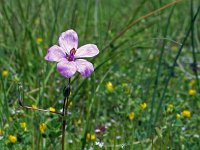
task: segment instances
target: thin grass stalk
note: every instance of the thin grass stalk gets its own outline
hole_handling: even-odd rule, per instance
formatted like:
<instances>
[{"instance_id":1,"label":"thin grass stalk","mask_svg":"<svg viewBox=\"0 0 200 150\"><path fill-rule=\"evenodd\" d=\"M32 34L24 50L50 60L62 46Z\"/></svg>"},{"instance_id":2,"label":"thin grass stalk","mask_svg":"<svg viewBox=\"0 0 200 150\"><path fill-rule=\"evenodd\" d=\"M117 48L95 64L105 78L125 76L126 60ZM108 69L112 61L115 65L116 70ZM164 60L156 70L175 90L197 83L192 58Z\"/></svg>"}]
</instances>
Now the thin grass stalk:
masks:
<instances>
[{"instance_id":1,"label":"thin grass stalk","mask_svg":"<svg viewBox=\"0 0 200 150\"><path fill-rule=\"evenodd\" d=\"M171 7L182 1L183 0L179 0L175 1L164 6L160 8L150 12L151 13L145 14L147 15L142 16L129 24L129 25L120 31L109 43L109 44L104 47L103 50L109 47L119 38L125 33L133 26L143 20L154 15L159 12L161 12L166 9Z\"/></svg>"},{"instance_id":2,"label":"thin grass stalk","mask_svg":"<svg viewBox=\"0 0 200 150\"><path fill-rule=\"evenodd\" d=\"M198 76L197 65L196 54L195 50L194 35L194 22L192 21L193 19L193 6L194 8L193 4L193 0L191 0L191 40L192 48L193 62L193 68L194 66L193 71L194 71L197 83L198 91L200 94L200 84Z\"/></svg>"},{"instance_id":3,"label":"thin grass stalk","mask_svg":"<svg viewBox=\"0 0 200 150\"><path fill-rule=\"evenodd\" d=\"M94 5L94 36L95 38L98 37L99 33L98 35L98 5L99 1L97 0L95 0Z\"/></svg>"},{"instance_id":4,"label":"thin grass stalk","mask_svg":"<svg viewBox=\"0 0 200 150\"><path fill-rule=\"evenodd\" d=\"M72 28L76 28L76 24L77 18L78 15L76 14L78 13L77 10L79 4L78 1L74 1L73 6L72 12L71 15L71 19L70 23L71 21L70 26Z\"/></svg>"},{"instance_id":5,"label":"thin grass stalk","mask_svg":"<svg viewBox=\"0 0 200 150\"><path fill-rule=\"evenodd\" d=\"M147 0L145 0L141 1L141 4L137 7L133 13L133 15L131 19L128 24L129 24L134 21L134 20L138 14L140 11L141 13L141 10L145 4L146 4Z\"/></svg>"},{"instance_id":6,"label":"thin grass stalk","mask_svg":"<svg viewBox=\"0 0 200 150\"><path fill-rule=\"evenodd\" d=\"M58 112L52 112L52 111L39 108L35 108L28 106L23 105L22 100L21 91L20 93L21 85L18 86L18 90L19 96L18 100L19 104L22 108L33 110L35 110L43 112L52 113L57 114L62 116L62 141L61 139L62 146L62 150L66 149L65 148L65 133L66 121L66 117L65 119L66 115L67 109L69 105L69 101L70 89L70 79L69 77L68 84L68 85L64 87L63 93L64 95L63 105L62 109L62 113Z\"/></svg>"},{"instance_id":7,"label":"thin grass stalk","mask_svg":"<svg viewBox=\"0 0 200 150\"><path fill-rule=\"evenodd\" d=\"M62 113L58 112L54 112L47 110L39 108L34 108L29 106L25 106L21 104L19 105L23 108L24 108L36 111L38 111L50 113L61 115L64 115Z\"/></svg>"},{"instance_id":8,"label":"thin grass stalk","mask_svg":"<svg viewBox=\"0 0 200 150\"><path fill-rule=\"evenodd\" d=\"M86 14L85 12L86 16L85 14L85 23L84 27L85 25L84 34L84 39L88 38L87 37L88 21L89 23L88 19L89 21L89 17L90 5L90 0L87 0Z\"/></svg>"},{"instance_id":9,"label":"thin grass stalk","mask_svg":"<svg viewBox=\"0 0 200 150\"><path fill-rule=\"evenodd\" d=\"M193 25L198 15L200 9L200 5L198 8L198 9L195 14L192 20L192 22L189 29L188 30L184 39L183 40L181 47L179 49L177 54L175 58L172 66L168 77L167 76L166 80L162 96L159 101L159 105L157 110L154 122L154 124L157 122L158 118L160 115L159 115L162 105L163 101L165 97L165 95L167 91L168 86L172 76L173 76L174 72L174 69L177 63L177 61L182 51L183 47L184 46L187 39L192 29L192 23Z\"/></svg>"},{"instance_id":10,"label":"thin grass stalk","mask_svg":"<svg viewBox=\"0 0 200 150\"><path fill-rule=\"evenodd\" d=\"M8 15L6 7L7 7L6 4L7 3L3 0L2 4L3 2L2 9L5 16L5 20L7 20L8 24L9 25L12 32L14 42L15 41L17 40L16 32L15 34L15 28L14 28Z\"/></svg>"},{"instance_id":11,"label":"thin grass stalk","mask_svg":"<svg viewBox=\"0 0 200 150\"><path fill-rule=\"evenodd\" d=\"M151 122L152 124L153 113L153 109L157 93L158 84L160 76L161 68L161 64L162 62L165 49L165 46L166 42L164 39L163 42L161 49L161 52L157 68L157 72L156 77L154 84L154 88L152 98L150 113L150 117L149 124L150 125L149 129L149 133L151 133L152 129L152 125ZM173 13L174 7L173 7L171 11L167 20L167 24L164 32L164 38L168 36L167 35L170 23L171 18Z\"/></svg>"},{"instance_id":12,"label":"thin grass stalk","mask_svg":"<svg viewBox=\"0 0 200 150\"><path fill-rule=\"evenodd\" d=\"M129 24L128 27L125 28L113 38L109 44L105 46L102 50L105 50L107 48L119 38L133 26L138 23L144 19L145 19L151 16L156 14L157 13L162 11L168 8L173 6L181 1L182 0L178 0L174 2L173 2L162 7L143 16L137 19ZM79 86L76 90L75 93L77 93L79 89L85 82L85 79ZM97 69L106 62L106 61L104 62L97 67Z\"/></svg>"},{"instance_id":13,"label":"thin grass stalk","mask_svg":"<svg viewBox=\"0 0 200 150\"><path fill-rule=\"evenodd\" d=\"M9 109L7 108L9 108L8 103L6 92L5 85L3 79L4 78L0 75L2 87L3 94L4 102L3 102L5 107L5 111L4 111L6 115L6 118L10 117L9 116L8 111L9 113ZM3 119L5 119L4 116ZM2 103L2 101L0 102ZM2 105L2 106L3 106L4 105Z\"/></svg>"},{"instance_id":14,"label":"thin grass stalk","mask_svg":"<svg viewBox=\"0 0 200 150\"><path fill-rule=\"evenodd\" d=\"M60 1L54 1L56 2L52 2L56 4L52 6L54 6L54 7L55 12L54 10L55 19L54 17L53 27L52 27L50 36L49 45L51 45L53 40L53 38L56 28L58 16L58 11L60 7Z\"/></svg>"},{"instance_id":15,"label":"thin grass stalk","mask_svg":"<svg viewBox=\"0 0 200 150\"><path fill-rule=\"evenodd\" d=\"M19 92L18 100L20 107L27 109L34 110L35 111L39 111L49 113L57 114L62 116L63 114L64 113L56 112L52 112L52 111L39 108L30 107L30 106L23 105L23 99L21 93L20 89L21 91L21 85L18 85L18 94Z\"/></svg>"}]
</instances>

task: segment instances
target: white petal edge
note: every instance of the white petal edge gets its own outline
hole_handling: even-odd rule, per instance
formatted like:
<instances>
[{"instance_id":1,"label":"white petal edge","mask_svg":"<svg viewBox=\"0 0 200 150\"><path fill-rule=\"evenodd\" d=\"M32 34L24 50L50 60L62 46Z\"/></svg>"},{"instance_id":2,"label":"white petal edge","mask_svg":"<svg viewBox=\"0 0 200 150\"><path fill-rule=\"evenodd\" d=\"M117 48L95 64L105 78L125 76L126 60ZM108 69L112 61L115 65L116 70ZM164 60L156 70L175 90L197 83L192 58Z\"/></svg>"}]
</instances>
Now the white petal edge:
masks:
<instances>
[{"instance_id":1,"label":"white petal edge","mask_svg":"<svg viewBox=\"0 0 200 150\"><path fill-rule=\"evenodd\" d=\"M93 73L94 69L93 64L83 59L77 59L76 61L75 59L76 67L77 67L77 71L81 73L82 76L87 77L88 77Z\"/></svg>"},{"instance_id":2,"label":"white petal edge","mask_svg":"<svg viewBox=\"0 0 200 150\"><path fill-rule=\"evenodd\" d=\"M65 48L65 50L68 55L70 54L70 50L74 48L77 49L78 45L78 36L76 32L74 30L70 29L71 30L68 30L62 33L61 34L59 38L59 44L64 50Z\"/></svg>"},{"instance_id":3,"label":"white petal edge","mask_svg":"<svg viewBox=\"0 0 200 150\"><path fill-rule=\"evenodd\" d=\"M53 46L49 48L47 53L45 57L45 60L50 61L52 61L59 62L61 59L66 58L66 54L65 54L63 49L60 47L56 45L53 45Z\"/></svg>"},{"instance_id":4,"label":"white petal edge","mask_svg":"<svg viewBox=\"0 0 200 150\"><path fill-rule=\"evenodd\" d=\"M99 50L96 45L92 44L87 44L83 46L82 46L79 48L77 50L75 54L75 58L80 58L89 57L93 57L99 54Z\"/></svg>"},{"instance_id":5,"label":"white petal edge","mask_svg":"<svg viewBox=\"0 0 200 150\"><path fill-rule=\"evenodd\" d=\"M57 64L57 71L63 76L67 78L69 78L73 76L76 72L77 71L76 64L74 61L63 60Z\"/></svg>"}]
</instances>

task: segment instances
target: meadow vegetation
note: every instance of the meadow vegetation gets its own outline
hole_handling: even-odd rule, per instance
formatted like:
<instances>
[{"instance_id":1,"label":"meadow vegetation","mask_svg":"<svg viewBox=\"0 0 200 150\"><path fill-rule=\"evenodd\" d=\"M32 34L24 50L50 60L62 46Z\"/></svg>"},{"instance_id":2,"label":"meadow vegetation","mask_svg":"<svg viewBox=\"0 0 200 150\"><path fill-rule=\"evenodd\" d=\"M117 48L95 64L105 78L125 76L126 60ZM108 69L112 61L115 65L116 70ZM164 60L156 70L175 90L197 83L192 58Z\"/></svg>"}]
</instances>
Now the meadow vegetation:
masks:
<instances>
[{"instance_id":1,"label":"meadow vegetation","mask_svg":"<svg viewBox=\"0 0 200 150\"><path fill-rule=\"evenodd\" d=\"M117 150L121 149L138 150L154 149L159 150L171 149L176 150L198 150L200 146L200 103L199 99L200 93L200 30L199 26L200 22L199 14L200 0L80 0L0 0L0 107L0 150L40 150L44 149L53 150L61 149L61 134L62 118L58 115L50 112L62 112L63 94L63 87L69 82L56 71L56 64L44 60L48 48L57 43L59 34L71 28L78 33L80 46L89 43L96 44L101 52L95 58L87 59L94 64L95 72L88 78L81 77L79 73L71 78L71 86L70 101L67 112L67 121L65 142L66 150L75 150L84 149L89 150L108 149ZM50 110L49 113L40 112L21 108L19 104L19 97L23 100L24 105Z\"/></svg>"}]
</instances>

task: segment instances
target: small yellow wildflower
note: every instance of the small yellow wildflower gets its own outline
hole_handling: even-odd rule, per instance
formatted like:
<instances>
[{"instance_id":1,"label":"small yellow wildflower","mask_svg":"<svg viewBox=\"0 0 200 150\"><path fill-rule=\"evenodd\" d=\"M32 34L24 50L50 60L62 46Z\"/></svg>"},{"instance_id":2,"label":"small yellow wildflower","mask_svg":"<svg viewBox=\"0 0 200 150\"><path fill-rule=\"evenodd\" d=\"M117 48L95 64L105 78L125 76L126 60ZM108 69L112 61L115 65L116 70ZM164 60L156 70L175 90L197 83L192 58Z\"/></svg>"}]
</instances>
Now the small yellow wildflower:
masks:
<instances>
[{"instance_id":1,"label":"small yellow wildflower","mask_svg":"<svg viewBox=\"0 0 200 150\"><path fill-rule=\"evenodd\" d=\"M5 77L7 77L9 72L7 71L9 70L3 70L2 72L2 76Z\"/></svg>"},{"instance_id":2,"label":"small yellow wildflower","mask_svg":"<svg viewBox=\"0 0 200 150\"><path fill-rule=\"evenodd\" d=\"M33 104L32 107L36 109L37 107L37 105Z\"/></svg>"},{"instance_id":3,"label":"small yellow wildflower","mask_svg":"<svg viewBox=\"0 0 200 150\"><path fill-rule=\"evenodd\" d=\"M173 111L174 105L173 104L169 104L167 108L167 112L170 113Z\"/></svg>"},{"instance_id":4,"label":"small yellow wildflower","mask_svg":"<svg viewBox=\"0 0 200 150\"><path fill-rule=\"evenodd\" d=\"M141 110L145 110L147 107L147 103L143 102L145 103L140 104L140 106Z\"/></svg>"},{"instance_id":5,"label":"small yellow wildflower","mask_svg":"<svg viewBox=\"0 0 200 150\"><path fill-rule=\"evenodd\" d=\"M96 140L96 134L91 134L91 140L94 140L92 141Z\"/></svg>"},{"instance_id":6,"label":"small yellow wildflower","mask_svg":"<svg viewBox=\"0 0 200 150\"><path fill-rule=\"evenodd\" d=\"M132 111L129 115L129 120L132 120L130 121L134 120L135 116L135 113L133 112Z\"/></svg>"},{"instance_id":7,"label":"small yellow wildflower","mask_svg":"<svg viewBox=\"0 0 200 150\"><path fill-rule=\"evenodd\" d=\"M188 92L189 95L191 96L196 94L198 92L194 89L190 89Z\"/></svg>"},{"instance_id":8,"label":"small yellow wildflower","mask_svg":"<svg viewBox=\"0 0 200 150\"><path fill-rule=\"evenodd\" d=\"M179 119L180 119L181 115L180 114L176 114L176 118Z\"/></svg>"},{"instance_id":9,"label":"small yellow wildflower","mask_svg":"<svg viewBox=\"0 0 200 150\"><path fill-rule=\"evenodd\" d=\"M96 134L93 134L87 133L87 137L85 138L89 141L92 140L90 141L95 141L96 139Z\"/></svg>"},{"instance_id":10,"label":"small yellow wildflower","mask_svg":"<svg viewBox=\"0 0 200 150\"><path fill-rule=\"evenodd\" d=\"M39 125L40 131L43 135L45 131L47 127L48 126L44 123L42 123Z\"/></svg>"},{"instance_id":11,"label":"small yellow wildflower","mask_svg":"<svg viewBox=\"0 0 200 150\"><path fill-rule=\"evenodd\" d=\"M191 87L196 84L196 80L192 79L189 83L190 88Z\"/></svg>"},{"instance_id":12,"label":"small yellow wildflower","mask_svg":"<svg viewBox=\"0 0 200 150\"><path fill-rule=\"evenodd\" d=\"M81 122L81 119L78 119L77 124L81 124L82 120Z\"/></svg>"},{"instance_id":13,"label":"small yellow wildflower","mask_svg":"<svg viewBox=\"0 0 200 150\"><path fill-rule=\"evenodd\" d=\"M68 109L71 107L73 103L72 102L71 100L68 105Z\"/></svg>"},{"instance_id":14,"label":"small yellow wildflower","mask_svg":"<svg viewBox=\"0 0 200 150\"><path fill-rule=\"evenodd\" d=\"M20 125L21 128L25 129L27 125L26 122L21 122Z\"/></svg>"},{"instance_id":15,"label":"small yellow wildflower","mask_svg":"<svg viewBox=\"0 0 200 150\"><path fill-rule=\"evenodd\" d=\"M189 110L185 110L182 112L182 116L185 118L190 118L191 116L191 112Z\"/></svg>"},{"instance_id":16,"label":"small yellow wildflower","mask_svg":"<svg viewBox=\"0 0 200 150\"><path fill-rule=\"evenodd\" d=\"M56 112L56 109L52 107L50 107L49 110L51 112Z\"/></svg>"},{"instance_id":17,"label":"small yellow wildflower","mask_svg":"<svg viewBox=\"0 0 200 150\"><path fill-rule=\"evenodd\" d=\"M109 92L113 92L114 90L114 88L112 82L110 82L110 81L106 83L106 88Z\"/></svg>"},{"instance_id":18,"label":"small yellow wildflower","mask_svg":"<svg viewBox=\"0 0 200 150\"><path fill-rule=\"evenodd\" d=\"M17 139L17 137L13 135L9 135L8 138L8 140L12 143L16 143Z\"/></svg>"},{"instance_id":19,"label":"small yellow wildflower","mask_svg":"<svg viewBox=\"0 0 200 150\"><path fill-rule=\"evenodd\" d=\"M40 37L39 36L36 40L37 44L39 44L43 42L43 39Z\"/></svg>"},{"instance_id":20,"label":"small yellow wildflower","mask_svg":"<svg viewBox=\"0 0 200 150\"><path fill-rule=\"evenodd\" d=\"M3 130L1 128L0 130L0 136L4 135L3 134Z\"/></svg>"}]
</instances>

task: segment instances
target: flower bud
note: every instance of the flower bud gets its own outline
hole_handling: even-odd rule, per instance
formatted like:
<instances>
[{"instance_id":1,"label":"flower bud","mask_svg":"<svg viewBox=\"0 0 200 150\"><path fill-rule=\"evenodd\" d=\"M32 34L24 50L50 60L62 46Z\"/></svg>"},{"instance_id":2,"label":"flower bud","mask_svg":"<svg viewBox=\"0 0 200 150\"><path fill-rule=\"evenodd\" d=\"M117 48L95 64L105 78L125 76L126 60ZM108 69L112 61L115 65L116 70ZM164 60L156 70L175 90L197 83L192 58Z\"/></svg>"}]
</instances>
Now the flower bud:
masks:
<instances>
[{"instance_id":1,"label":"flower bud","mask_svg":"<svg viewBox=\"0 0 200 150\"><path fill-rule=\"evenodd\" d=\"M68 97L70 94L70 85L68 85L64 87L63 92L64 97Z\"/></svg>"}]
</instances>

